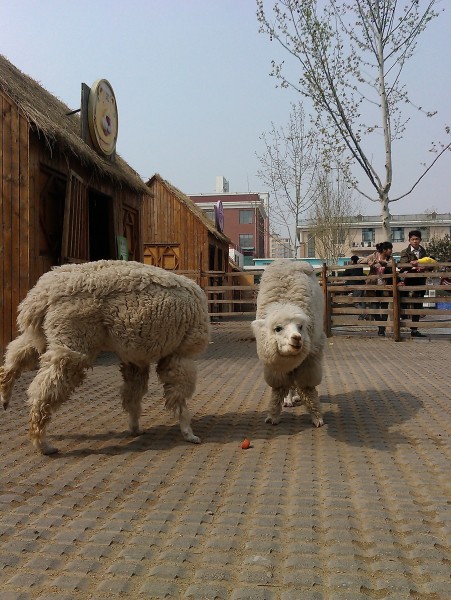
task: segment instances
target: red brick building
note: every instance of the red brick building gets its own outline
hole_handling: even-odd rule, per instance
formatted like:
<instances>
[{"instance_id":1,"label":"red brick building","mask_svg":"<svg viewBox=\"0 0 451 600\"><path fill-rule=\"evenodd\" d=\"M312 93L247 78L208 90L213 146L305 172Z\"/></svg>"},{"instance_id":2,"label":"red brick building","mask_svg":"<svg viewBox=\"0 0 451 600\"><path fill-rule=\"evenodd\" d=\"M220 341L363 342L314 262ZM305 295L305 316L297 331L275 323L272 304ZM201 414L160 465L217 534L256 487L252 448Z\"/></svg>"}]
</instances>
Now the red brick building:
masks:
<instances>
[{"instance_id":1,"label":"red brick building","mask_svg":"<svg viewBox=\"0 0 451 600\"><path fill-rule=\"evenodd\" d=\"M227 236L244 256L244 265L253 266L253 258L264 258L269 256L269 225L266 209L268 194L254 193L238 193L220 192L222 193L190 195L191 200L210 218L215 222L215 205L220 201L223 207L224 223L223 233Z\"/></svg>"}]
</instances>

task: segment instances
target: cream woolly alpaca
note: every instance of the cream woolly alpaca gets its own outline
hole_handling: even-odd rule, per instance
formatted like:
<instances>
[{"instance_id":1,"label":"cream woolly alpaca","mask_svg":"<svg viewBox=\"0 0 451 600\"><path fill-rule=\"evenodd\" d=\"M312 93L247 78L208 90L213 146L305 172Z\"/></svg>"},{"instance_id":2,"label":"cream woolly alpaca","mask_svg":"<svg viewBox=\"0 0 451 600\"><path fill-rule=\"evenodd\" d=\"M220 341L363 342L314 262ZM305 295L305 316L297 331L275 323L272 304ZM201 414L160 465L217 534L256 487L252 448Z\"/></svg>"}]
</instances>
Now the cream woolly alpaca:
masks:
<instances>
[{"instance_id":1,"label":"cream woolly alpaca","mask_svg":"<svg viewBox=\"0 0 451 600\"><path fill-rule=\"evenodd\" d=\"M316 280L312 267L308 263L299 261L279 260L267 265L261 280L257 301L257 317L252 326L257 345L257 352L264 365L264 378L272 390L270 410L265 422L278 424L283 405L293 405L295 392L310 412L313 424L318 427L324 424L317 389L322 379L322 362L325 337L323 330L323 297L321 289Z\"/></svg>"},{"instance_id":2,"label":"cream woolly alpaca","mask_svg":"<svg viewBox=\"0 0 451 600\"><path fill-rule=\"evenodd\" d=\"M44 274L19 306L18 323L21 333L7 348L4 365L0 370L0 394L4 409L8 407L14 383L24 370L39 369L28 390L30 413L30 436L36 449L45 454L56 452L46 441L46 427L54 411L84 379L86 369L92 366L100 351L112 351L120 357L123 382L121 390L123 408L128 412L131 434L138 435L142 399L147 389L150 362L156 362L159 380L163 383L165 406L179 416L180 428L185 440L196 443L201 441L192 431L186 401L194 392L196 380L196 366L192 358L208 346L210 332L206 296L196 284L185 277L136 262L114 261L99 261L77 265L64 265Z\"/></svg>"}]
</instances>

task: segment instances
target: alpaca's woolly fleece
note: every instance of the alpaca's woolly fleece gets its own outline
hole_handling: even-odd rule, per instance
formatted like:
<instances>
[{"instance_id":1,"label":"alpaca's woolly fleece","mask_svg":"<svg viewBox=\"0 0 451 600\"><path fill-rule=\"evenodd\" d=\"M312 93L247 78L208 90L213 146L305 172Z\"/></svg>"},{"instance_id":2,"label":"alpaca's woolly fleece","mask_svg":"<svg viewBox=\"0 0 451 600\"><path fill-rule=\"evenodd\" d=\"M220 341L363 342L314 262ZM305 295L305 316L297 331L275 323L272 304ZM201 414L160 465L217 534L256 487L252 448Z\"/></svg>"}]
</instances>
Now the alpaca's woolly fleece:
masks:
<instances>
[{"instance_id":1,"label":"alpaca's woolly fleece","mask_svg":"<svg viewBox=\"0 0 451 600\"><path fill-rule=\"evenodd\" d=\"M90 366L101 351L114 351L122 361L121 370L124 381L122 392L123 404L130 416L130 427L135 434L138 430L141 398L146 393L149 363L158 362L157 374L164 385L165 404L180 416L180 423L184 437L190 441L200 441L192 432L185 401L194 391L197 370L191 359L207 347L210 337L210 330L207 301L204 293L198 285L187 278L158 268L135 262L101 260L96 262L57 267L42 276L19 306L18 324L21 335L10 343L7 349L4 366L0 370L0 393L4 408L8 406L14 382L24 370L36 368L39 360L40 369L29 389L29 401L31 405L31 435L37 448L46 453L51 452L44 441L44 429L52 409L62 403L83 379L85 369Z\"/></svg>"},{"instance_id":2,"label":"alpaca's woolly fleece","mask_svg":"<svg viewBox=\"0 0 451 600\"><path fill-rule=\"evenodd\" d=\"M253 329L256 336L258 357L267 365L280 362L280 358L273 346L274 335L268 333L275 324L276 318L288 319L292 316L297 315L303 320L308 335L304 336L304 351L300 357L291 359L289 356L285 362L295 365L288 370L301 363L309 353L315 353L323 348L325 339L323 328L323 311L324 301L321 289L316 279L313 268L310 264L302 261L282 260L274 261L266 267L261 280L257 300L256 320L253 325ZM255 324L260 323L260 327Z\"/></svg>"},{"instance_id":3,"label":"alpaca's woolly fleece","mask_svg":"<svg viewBox=\"0 0 451 600\"><path fill-rule=\"evenodd\" d=\"M19 306L18 323L19 331L38 330L46 323L47 336L53 337L49 325L58 330L58 341L67 343L68 347L82 348L91 355L103 350L115 351L124 361L149 363L175 351L185 356L195 355L204 350L209 340L209 325L206 298L199 286L187 278L161 269L135 262L101 260L96 262L57 267L42 276Z\"/></svg>"},{"instance_id":4,"label":"alpaca's woolly fleece","mask_svg":"<svg viewBox=\"0 0 451 600\"><path fill-rule=\"evenodd\" d=\"M323 294L310 264L301 261L277 260L266 267L261 280L257 300L256 320L251 324L256 339L257 353L264 366L264 378L272 390L271 408L266 422L278 423L282 405L292 405L293 393L297 393L311 414L313 423L317 426L323 425L323 421L316 387L322 380L322 359L325 336L323 330ZM289 399L283 400L290 393Z\"/></svg>"}]
</instances>

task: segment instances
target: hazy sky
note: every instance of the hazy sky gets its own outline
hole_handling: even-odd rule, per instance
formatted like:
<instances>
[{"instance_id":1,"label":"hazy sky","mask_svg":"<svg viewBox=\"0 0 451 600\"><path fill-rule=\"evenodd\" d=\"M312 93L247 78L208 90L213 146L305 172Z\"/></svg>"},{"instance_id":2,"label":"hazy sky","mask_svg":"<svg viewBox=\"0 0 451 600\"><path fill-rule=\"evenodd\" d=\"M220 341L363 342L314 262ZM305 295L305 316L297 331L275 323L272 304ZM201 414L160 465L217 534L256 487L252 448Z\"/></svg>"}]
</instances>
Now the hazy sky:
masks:
<instances>
[{"instance_id":1,"label":"hazy sky","mask_svg":"<svg viewBox=\"0 0 451 600\"><path fill-rule=\"evenodd\" d=\"M0 0L0 51L18 68L74 109L79 107L81 82L91 85L98 78L110 80L116 95L119 114L118 153L146 180L156 172L187 194L214 192L216 175L223 175L230 181L230 192L266 191L257 176L259 164L255 153L263 150L259 136L271 128L271 122L282 126L287 122L291 103L300 100L293 92L275 88L275 79L269 76L271 58L289 59L276 44L258 32L255 0L96 0ZM420 163L430 161L429 144L440 136L445 124L451 124L451 4L444 0L440 3L447 11L431 23L421 39L408 71L408 85L417 104L440 112L436 119L413 118L404 141L396 146L393 197L407 191L421 171ZM390 205L392 214L406 214L434 208L441 212L451 212L451 153L447 153L411 196ZM379 206L363 199L361 204L364 214L379 214ZM365 176L355 171L363 183Z\"/></svg>"}]
</instances>

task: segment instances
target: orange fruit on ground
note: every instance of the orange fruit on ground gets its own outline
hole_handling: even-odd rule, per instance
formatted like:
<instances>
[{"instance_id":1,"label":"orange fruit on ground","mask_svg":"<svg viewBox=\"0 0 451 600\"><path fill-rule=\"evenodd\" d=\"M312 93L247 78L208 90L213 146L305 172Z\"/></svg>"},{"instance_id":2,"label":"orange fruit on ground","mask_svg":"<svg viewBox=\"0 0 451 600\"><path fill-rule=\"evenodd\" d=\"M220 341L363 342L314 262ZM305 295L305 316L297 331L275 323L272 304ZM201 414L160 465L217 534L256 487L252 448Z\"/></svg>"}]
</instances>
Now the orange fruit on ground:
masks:
<instances>
[{"instance_id":1,"label":"orange fruit on ground","mask_svg":"<svg viewBox=\"0 0 451 600\"><path fill-rule=\"evenodd\" d=\"M248 449L250 446L250 440L246 438L245 438L242 443L241 446L242 449Z\"/></svg>"}]
</instances>

